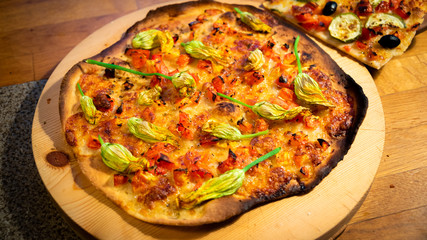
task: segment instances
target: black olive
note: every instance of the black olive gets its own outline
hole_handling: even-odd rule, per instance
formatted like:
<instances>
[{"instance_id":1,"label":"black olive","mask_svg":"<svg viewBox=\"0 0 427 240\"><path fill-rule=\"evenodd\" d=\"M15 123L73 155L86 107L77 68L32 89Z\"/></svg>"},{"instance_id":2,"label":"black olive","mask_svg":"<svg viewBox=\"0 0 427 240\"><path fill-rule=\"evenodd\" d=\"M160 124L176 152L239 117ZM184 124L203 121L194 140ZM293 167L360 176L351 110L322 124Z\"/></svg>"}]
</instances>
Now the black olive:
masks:
<instances>
[{"instance_id":1,"label":"black olive","mask_svg":"<svg viewBox=\"0 0 427 240\"><path fill-rule=\"evenodd\" d=\"M394 48L398 46L401 42L399 38L394 35L384 35L379 41L380 44L385 48Z\"/></svg>"},{"instance_id":2,"label":"black olive","mask_svg":"<svg viewBox=\"0 0 427 240\"><path fill-rule=\"evenodd\" d=\"M329 3L328 1L322 11L322 14L328 16L332 15L336 10L337 8L337 3L333 1L329 1Z\"/></svg>"}]
</instances>

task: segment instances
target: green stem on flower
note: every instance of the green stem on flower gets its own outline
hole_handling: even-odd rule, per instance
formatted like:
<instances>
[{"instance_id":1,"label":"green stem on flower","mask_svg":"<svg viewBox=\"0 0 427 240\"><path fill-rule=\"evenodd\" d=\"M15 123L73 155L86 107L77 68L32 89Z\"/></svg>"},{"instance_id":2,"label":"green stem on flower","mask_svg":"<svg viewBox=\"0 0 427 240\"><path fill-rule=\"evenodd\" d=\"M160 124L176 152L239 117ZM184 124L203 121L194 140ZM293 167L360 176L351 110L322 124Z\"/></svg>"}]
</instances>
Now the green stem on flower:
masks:
<instances>
[{"instance_id":1,"label":"green stem on flower","mask_svg":"<svg viewBox=\"0 0 427 240\"><path fill-rule=\"evenodd\" d=\"M263 135L268 134L269 130L264 130L266 131L263 131L251 134L242 135L240 138L241 139L247 138L251 138Z\"/></svg>"},{"instance_id":2,"label":"green stem on flower","mask_svg":"<svg viewBox=\"0 0 427 240\"><path fill-rule=\"evenodd\" d=\"M98 135L98 139L101 145L105 144L104 143L104 142L100 135Z\"/></svg>"},{"instance_id":3,"label":"green stem on flower","mask_svg":"<svg viewBox=\"0 0 427 240\"><path fill-rule=\"evenodd\" d=\"M232 101L247 107L251 109L254 107L250 105L249 105L238 100L230 97L226 95L221 93L217 93L217 95L225 98L230 100L231 101Z\"/></svg>"},{"instance_id":4,"label":"green stem on flower","mask_svg":"<svg viewBox=\"0 0 427 240\"><path fill-rule=\"evenodd\" d=\"M169 80L172 80L172 77L159 73L143 73L138 71L123 67L118 65L105 63L90 59L87 59L86 62L87 63L101 66L107 68L120 70L135 74L145 76L152 76L154 75L159 76L165 78Z\"/></svg>"},{"instance_id":5,"label":"green stem on flower","mask_svg":"<svg viewBox=\"0 0 427 240\"><path fill-rule=\"evenodd\" d=\"M242 14L243 12L238 8L234 8L234 9L237 13Z\"/></svg>"},{"instance_id":6,"label":"green stem on flower","mask_svg":"<svg viewBox=\"0 0 427 240\"><path fill-rule=\"evenodd\" d=\"M302 69L300 60L297 48L299 40L300 37L298 35L297 37L294 44L294 50L298 66L298 69L299 73L302 73Z\"/></svg>"},{"instance_id":7,"label":"green stem on flower","mask_svg":"<svg viewBox=\"0 0 427 240\"><path fill-rule=\"evenodd\" d=\"M79 83L77 83L77 86L79 91L82 96L84 96L84 94Z\"/></svg>"},{"instance_id":8,"label":"green stem on flower","mask_svg":"<svg viewBox=\"0 0 427 240\"><path fill-rule=\"evenodd\" d=\"M249 170L250 168L259 163L276 154L281 150L281 147L279 147L266 154L262 156L256 160L252 162L243 168L244 173L245 172Z\"/></svg>"}]
</instances>

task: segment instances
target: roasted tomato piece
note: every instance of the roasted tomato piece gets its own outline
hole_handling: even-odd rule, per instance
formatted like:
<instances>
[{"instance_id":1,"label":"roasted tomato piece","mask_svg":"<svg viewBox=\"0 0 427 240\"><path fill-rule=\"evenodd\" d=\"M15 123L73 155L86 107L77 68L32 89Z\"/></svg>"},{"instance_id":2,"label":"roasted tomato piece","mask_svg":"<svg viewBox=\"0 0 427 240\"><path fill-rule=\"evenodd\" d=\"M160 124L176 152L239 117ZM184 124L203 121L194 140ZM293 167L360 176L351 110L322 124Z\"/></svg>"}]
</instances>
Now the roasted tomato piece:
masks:
<instances>
[{"instance_id":1,"label":"roasted tomato piece","mask_svg":"<svg viewBox=\"0 0 427 240\"><path fill-rule=\"evenodd\" d=\"M150 52L149 50L137 49L127 49L125 53L125 55L130 56L132 60L132 65L136 68L138 69L143 67L150 56Z\"/></svg>"},{"instance_id":2,"label":"roasted tomato piece","mask_svg":"<svg viewBox=\"0 0 427 240\"><path fill-rule=\"evenodd\" d=\"M356 14L359 16L367 16L373 13L373 9L372 6L368 0L363 0L359 2L356 7Z\"/></svg>"},{"instance_id":3,"label":"roasted tomato piece","mask_svg":"<svg viewBox=\"0 0 427 240\"><path fill-rule=\"evenodd\" d=\"M125 184L127 181L128 183L128 177L120 174L115 174L114 177L114 186L119 186Z\"/></svg>"},{"instance_id":4,"label":"roasted tomato piece","mask_svg":"<svg viewBox=\"0 0 427 240\"><path fill-rule=\"evenodd\" d=\"M188 170L186 169L175 169L173 172L173 176L175 184L180 187L185 185L189 180L187 174Z\"/></svg>"},{"instance_id":5,"label":"roasted tomato piece","mask_svg":"<svg viewBox=\"0 0 427 240\"><path fill-rule=\"evenodd\" d=\"M187 54L182 54L178 57L177 62L178 66L180 67L184 67L188 65L191 59L189 55Z\"/></svg>"},{"instance_id":6,"label":"roasted tomato piece","mask_svg":"<svg viewBox=\"0 0 427 240\"><path fill-rule=\"evenodd\" d=\"M243 79L244 77L244 82L245 82L249 85L255 85L259 84L264 81L264 75L260 73L262 72L256 71L251 71L244 73Z\"/></svg>"}]
</instances>

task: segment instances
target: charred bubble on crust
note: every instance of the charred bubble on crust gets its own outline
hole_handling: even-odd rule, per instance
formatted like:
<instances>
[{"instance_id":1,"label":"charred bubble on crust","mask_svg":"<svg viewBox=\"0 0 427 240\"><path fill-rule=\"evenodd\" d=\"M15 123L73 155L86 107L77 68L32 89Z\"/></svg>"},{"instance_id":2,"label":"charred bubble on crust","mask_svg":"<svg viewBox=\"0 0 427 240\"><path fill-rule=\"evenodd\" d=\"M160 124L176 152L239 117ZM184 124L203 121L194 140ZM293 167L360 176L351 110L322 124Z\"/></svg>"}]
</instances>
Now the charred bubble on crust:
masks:
<instances>
[{"instance_id":1,"label":"charred bubble on crust","mask_svg":"<svg viewBox=\"0 0 427 240\"><path fill-rule=\"evenodd\" d=\"M216 109L218 112L224 115L226 115L234 113L237 111L237 106L235 104L228 102L220 102L222 103L218 103Z\"/></svg>"},{"instance_id":2,"label":"charred bubble on crust","mask_svg":"<svg viewBox=\"0 0 427 240\"><path fill-rule=\"evenodd\" d=\"M321 138L320 138L316 140L318 141L318 142L323 149L325 149L329 147L330 145L327 141Z\"/></svg>"},{"instance_id":3,"label":"charred bubble on crust","mask_svg":"<svg viewBox=\"0 0 427 240\"><path fill-rule=\"evenodd\" d=\"M337 116L334 116L326 127L326 129L329 135L336 138L345 136L347 131L351 126L353 121L353 117L348 115L341 115Z\"/></svg>"},{"instance_id":4,"label":"charred bubble on crust","mask_svg":"<svg viewBox=\"0 0 427 240\"><path fill-rule=\"evenodd\" d=\"M285 196L287 193L286 189L288 184L293 178L293 174L290 173L286 171L281 167L275 167L270 170L268 178L268 183L267 187L260 189L256 189L251 193L254 195L262 201L266 201L266 200L279 198Z\"/></svg>"},{"instance_id":5,"label":"charred bubble on crust","mask_svg":"<svg viewBox=\"0 0 427 240\"><path fill-rule=\"evenodd\" d=\"M302 52L301 57L301 63L303 64L308 62L312 60L313 58L312 54L306 52Z\"/></svg>"},{"instance_id":6,"label":"charred bubble on crust","mask_svg":"<svg viewBox=\"0 0 427 240\"><path fill-rule=\"evenodd\" d=\"M69 164L69 159L68 155L60 151L54 151L47 154L46 157L47 162L53 166L58 167L63 167Z\"/></svg>"}]
</instances>

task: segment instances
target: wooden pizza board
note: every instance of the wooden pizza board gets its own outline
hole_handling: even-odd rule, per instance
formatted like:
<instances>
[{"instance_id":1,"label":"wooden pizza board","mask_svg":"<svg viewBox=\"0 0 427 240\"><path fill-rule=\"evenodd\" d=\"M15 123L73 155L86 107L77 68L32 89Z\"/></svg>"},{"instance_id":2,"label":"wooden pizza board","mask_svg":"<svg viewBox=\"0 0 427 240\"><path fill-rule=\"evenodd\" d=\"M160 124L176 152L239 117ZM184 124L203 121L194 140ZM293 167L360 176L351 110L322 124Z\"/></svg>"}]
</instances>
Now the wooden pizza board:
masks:
<instances>
[{"instance_id":1,"label":"wooden pizza board","mask_svg":"<svg viewBox=\"0 0 427 240\"><path fill-rule=\"evenodd\" d=\"M374 179L382 154L385 136L385 125L382 104L373 79L365 67L358 63L321 44L318 44L328 52L344 71L353 77L362 87L369 100L369 106L366 117L349 152L338 165L316 188L306 195L290 197L264 205L222 223L196 227L174 227L149 224L131 217L105 197L102 192L95 189L81 172L76 161L66 143L60 126L58 100L61 81L65 73L78 61L93 56L119 39L125 30L139 20L143 19L149 10L161 6L157 5L142 9L113 21L92 34L73 49L60 63L50 77L40 97L34 117L32 133L32 144L35 161L41 177L48 191L64 213L87 232L100 239L182 239L220 239L224 237L231 239L308 239L333 237L344 227L361 205ZM46 160L46 155L55 149L67 153L71 159L70 164L61 168L50 165ZM259 6L260 2L248 2L243 3ZM242 4L241 1L233 2Z\"/></svg>"}]
</instances>

